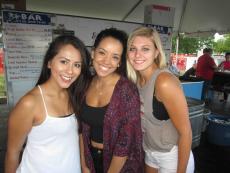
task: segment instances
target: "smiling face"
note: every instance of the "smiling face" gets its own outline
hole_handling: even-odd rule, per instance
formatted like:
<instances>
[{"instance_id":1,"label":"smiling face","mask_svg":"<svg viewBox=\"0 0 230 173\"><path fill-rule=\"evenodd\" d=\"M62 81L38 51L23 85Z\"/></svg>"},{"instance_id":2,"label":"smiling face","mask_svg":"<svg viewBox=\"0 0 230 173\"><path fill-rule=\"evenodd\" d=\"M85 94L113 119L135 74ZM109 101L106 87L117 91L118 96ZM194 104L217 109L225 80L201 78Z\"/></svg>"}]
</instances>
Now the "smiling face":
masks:
<instances>
[{"instance_id":1,"label":"smiling face","mask_svg":"<svg viewBox=\"0 0 230 173\"><path fill-rule=\"evenodd\" d=\"M81 72L81 55L79 51L71 45L70 44L62 47L53 59L48 62L48 68L50 69L51 73L50 79L48 79L55 82L62 88L67 88L77 79Z\"/></svg>"},{"instance_id":2,"label":"smiling face","mask_svg":"<svg viewBox=\"0 0 230 173\"><path fill-rule=\"evenodd\" d=\"M114 73L118 67L121 60L121 58L123 50L122 44L117 40L112 37L105 37L93 51L92 50L93 65L96 72L99 77L105 77L110 75Z\"/></svg>"},{"instance_id":3,"label":"smiling face","mask_svg":"<svg viewBox=\"0 0 230 173\"><path fill-rule=\"evenodd\" d=\"M148 69L149 68L151 68L154 63L155 58L158 56L159 52L153 43L151 39L144 36L135 36L128 49L128 58L130 63L135 70L140 71L144 71Z\"/></svg>"}]
</instances>

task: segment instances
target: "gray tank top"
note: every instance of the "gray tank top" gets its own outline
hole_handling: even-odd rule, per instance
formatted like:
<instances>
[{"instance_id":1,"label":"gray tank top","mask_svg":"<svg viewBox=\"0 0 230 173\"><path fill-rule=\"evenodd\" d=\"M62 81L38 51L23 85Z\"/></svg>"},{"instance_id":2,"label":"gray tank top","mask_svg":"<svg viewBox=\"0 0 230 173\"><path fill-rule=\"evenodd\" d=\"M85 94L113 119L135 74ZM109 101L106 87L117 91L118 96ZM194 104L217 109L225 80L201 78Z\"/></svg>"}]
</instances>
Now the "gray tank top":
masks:
<instances>
[{"instance_id":1,"label":"gray tank top","mask_svg":"<svg viewBox=\"0 0 230 173\"><path fill-rule=\"evenodd\" d=\"M172 123L170 119L166 120L158 120L153 114L153 95L155 86L155 82L159 74L163 72L166 72L171 73L166 69L162 70L159 69L155 71L150 79L146 84L146 85L142 87L138 86L139 94L140 92L141 102L141 109L143 113L141 119L143 135L143 146L144 150L158 151L163 152L167 152L171 150L174 145L177 145L178 137L178 133L176 129Z\"/></svg>"}]
</instances>

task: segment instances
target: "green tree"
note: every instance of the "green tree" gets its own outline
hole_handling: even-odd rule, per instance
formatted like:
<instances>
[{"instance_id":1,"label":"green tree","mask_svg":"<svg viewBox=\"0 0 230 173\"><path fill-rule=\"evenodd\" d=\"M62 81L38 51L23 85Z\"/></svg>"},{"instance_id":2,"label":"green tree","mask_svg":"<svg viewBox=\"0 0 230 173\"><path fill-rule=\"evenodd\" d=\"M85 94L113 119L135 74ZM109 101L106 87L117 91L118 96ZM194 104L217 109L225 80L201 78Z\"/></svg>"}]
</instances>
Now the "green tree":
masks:
<instances>
[{"instance_id":1,"label":"green tree","mask_svg":"<svg viewBox=\"0 0 230 173\"><path fill-rule=\"evenodd\" d=\"M214 38L213 36L204 38L202 37L196 38L198 37L191 37L184 35L180 35L179 38L179 44L178 53L194 54L194 53L196 54L198 50L203 49L205 47L210 47L212 48L214 44ZM173 37L172 40L172 52L176 52L176 37Z\"/></svg>"},{"instance_id":2,"label":"green tree","mask_svg":"<svg viewBox=\"0 0 230 173\"><path fill-rule=\"evenodd\" d=\"M230 52L230 34L225 34L223 38L224 39L219 39L218 41L214 43L214 51L221 54L221 53Z\"/></svg>"}]
</instances>

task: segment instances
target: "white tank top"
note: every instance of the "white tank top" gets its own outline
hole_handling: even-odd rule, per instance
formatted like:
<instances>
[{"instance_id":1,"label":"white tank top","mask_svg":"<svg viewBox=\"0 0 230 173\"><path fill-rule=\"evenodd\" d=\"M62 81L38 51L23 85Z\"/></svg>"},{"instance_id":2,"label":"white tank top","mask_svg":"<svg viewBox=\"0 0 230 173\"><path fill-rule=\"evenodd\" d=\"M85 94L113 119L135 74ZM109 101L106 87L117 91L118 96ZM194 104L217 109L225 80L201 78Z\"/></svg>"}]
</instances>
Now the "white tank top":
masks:
<instances>
[{"instance_id":1,"label":"white tank top","mask_svg":"<svg viewBox=\"0 0 230 173\"><path fill-rule=\"evenodd\" d=\"M43 95L41 88L38 85L42 98L46 114L46 118L41 124L37 126L33 126L28 136L26 146L23 152L22 161L17 169L16 173L81 173L80 158L79 144L78 127L76 118L74 114L66 117L57 117L49 116Z\"/></svg>"}]
</instances>

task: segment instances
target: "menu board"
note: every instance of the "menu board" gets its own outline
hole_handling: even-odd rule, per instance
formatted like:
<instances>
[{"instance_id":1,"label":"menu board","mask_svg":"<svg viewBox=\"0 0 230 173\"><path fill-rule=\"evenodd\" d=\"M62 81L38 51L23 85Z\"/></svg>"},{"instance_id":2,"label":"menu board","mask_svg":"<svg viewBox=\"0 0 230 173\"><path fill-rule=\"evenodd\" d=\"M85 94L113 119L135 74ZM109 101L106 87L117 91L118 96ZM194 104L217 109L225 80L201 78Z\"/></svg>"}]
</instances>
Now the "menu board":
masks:
<instances>
[{"instance_id":1,"label":"menu board","mask_svg":"<svg viewBox=\"0 0 230 173\"><path fill-rule=\"evenodd\" d=\"M50 16L43 14L38 14L26 12L3 11L3 34L5 57L5 61L7 69L7 77L8 81L12 81L33 80L37 79L37 78L40 73L42 63L44 55L49 43L52 41L52 31L50 23Z\"/></svg>"},{"instance_id":2,"label":"menu board","mask_svg":"<svg viewBox=\"0 0 230 173\"><path fill-rule=\"evenodd\" d=\"M44 55L49 45L52 40L52 35L51 20L49 15L40 13L25 12L21 12L10 10L2 10L3 28L4 57L6 73L7 85L7 89L8 101L9 105L13 105L27 92L34 87L41 70L42 63L44 58Z\"/></svg>"}]
</instances>

